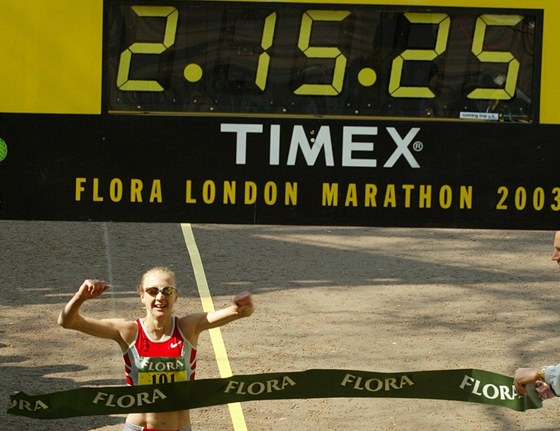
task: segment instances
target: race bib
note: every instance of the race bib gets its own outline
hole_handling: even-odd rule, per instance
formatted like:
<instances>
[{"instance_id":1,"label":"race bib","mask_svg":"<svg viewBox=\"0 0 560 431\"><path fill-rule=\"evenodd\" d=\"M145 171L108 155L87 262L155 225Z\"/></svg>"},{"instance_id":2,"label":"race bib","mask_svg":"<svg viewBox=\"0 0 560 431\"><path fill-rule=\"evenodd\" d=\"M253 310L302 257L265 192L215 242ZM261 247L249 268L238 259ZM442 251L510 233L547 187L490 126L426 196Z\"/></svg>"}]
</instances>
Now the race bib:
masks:
<instances>
[{"instance_id":1,"label":"race bib","mask_svg":"<svg viewBox=\"0 0 560 431\"><path fill-rule=\"evenodd\" d=\"M150 359L139 369L138 382L141 385L147 385L179 382L187 380L186 366L182 358L155 357Z\"/></svg>"}]
</instances>

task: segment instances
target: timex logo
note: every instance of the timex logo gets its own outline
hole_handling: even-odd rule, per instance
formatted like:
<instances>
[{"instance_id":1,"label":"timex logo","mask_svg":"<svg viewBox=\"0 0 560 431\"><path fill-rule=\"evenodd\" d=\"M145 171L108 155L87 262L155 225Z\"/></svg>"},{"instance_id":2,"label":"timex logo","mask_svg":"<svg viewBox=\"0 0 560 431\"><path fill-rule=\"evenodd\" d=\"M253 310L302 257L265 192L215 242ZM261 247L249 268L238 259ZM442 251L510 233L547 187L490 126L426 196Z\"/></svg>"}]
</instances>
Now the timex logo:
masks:
<instances>
[{"instance_id":1,"label":"timex logo","mask_svg":"<svg viewBox=\"0 0 560 431\"><path fill-rule=\"evenodd\" d=\"M421 129L416 127L411 128L405 133L400 132L394 127L379 128L375 126L342 126L342 141L340 147L340 166L345 167L365 167L374 168L378 166L378 160L367 153L374 153L375 147L374 137L380 135L380 130L388 135L395 147L392 153L383 163L382 168L392 168L400 159L404 159L411 168L421 168L411 150L422 151L423 143L419 141L414 141ZM321 126L316 130L306 130L303 125L293 125L291 132L289 147L285 164L289 166L296 165L297 158L301 155L308 166L314 166L322 156L325 166L335 166L335 159L331 127L327 125ZM248 144L253 142L250 135L264 134L264 124L257 124L221 123L221 133L235 133L236 159L236 165L245 165L247 160ZM279 124L271 124L269 132L269 162L271 166L280 165L281 136L286 132Z\"/></svg>"}]
</instances>

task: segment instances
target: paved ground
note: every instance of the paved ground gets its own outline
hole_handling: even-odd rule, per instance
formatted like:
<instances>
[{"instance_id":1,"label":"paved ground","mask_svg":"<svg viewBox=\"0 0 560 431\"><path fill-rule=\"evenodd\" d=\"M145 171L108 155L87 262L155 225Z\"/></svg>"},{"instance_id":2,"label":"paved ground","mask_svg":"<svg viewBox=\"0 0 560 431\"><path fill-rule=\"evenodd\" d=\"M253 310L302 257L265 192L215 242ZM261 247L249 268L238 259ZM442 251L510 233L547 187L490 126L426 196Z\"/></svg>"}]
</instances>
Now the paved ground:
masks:
<instances>
[{"instance_id":1,"label":"paved ground","mask_svg":"<svg viewBox=\"0 0 560 431\"><path fill-rule=\"evenodd\" d=\"M259 304L253 318L231 324L222 330L232 370L236 374L328 368L360 369L385 372L462 368L478 368L511 375L517 365L545 364L560 361L558 326L560 303L560 273L550 260L553 232L417 229L194 225L193 230L216 307L228 304L234 292L251 290ZM35 394L92 385L123 385L121 358L118 348L109 341L93 339L58 327L55 320L61 308L86 276L109 278L115 288L102 299L87 304L87 312L98 317L122 316L132 318L144 314L134 290L141 272L159 263L175 269L183 295L177 310L201 310L198 293L180 224L143 224L0 221L0 387L4 408L0 409L0 422L5 430L78 431L121 431L123 417L93 417L64 420L40 421L6 415L9 393L19 390ZM496 407L446 401L377 399L329 399L250 402L242 405L248 430L364 431L369 430L559 430L558 400L548 401L543 409L522 414ZM234 429L226 406L192 411L194 431L210 431ZM219 377L209 336L204 334L200 343L199 378Z\"/></svg>"}]
</instances>

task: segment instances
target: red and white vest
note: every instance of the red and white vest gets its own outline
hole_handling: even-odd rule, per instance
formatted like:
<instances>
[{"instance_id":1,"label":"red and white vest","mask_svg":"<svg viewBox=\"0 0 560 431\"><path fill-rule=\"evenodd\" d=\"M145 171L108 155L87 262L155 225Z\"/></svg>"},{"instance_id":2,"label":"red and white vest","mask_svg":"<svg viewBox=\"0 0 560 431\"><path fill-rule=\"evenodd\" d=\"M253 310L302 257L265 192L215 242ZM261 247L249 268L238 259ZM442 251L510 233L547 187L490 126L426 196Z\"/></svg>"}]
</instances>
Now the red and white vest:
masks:
<instances>
[{"instance_id":1,"label":"red and white vest","mask_svg":"<svg viewBox=\"0 0 560 431\"><path fill-rule=\"evenodd\" d=\"M173 317L172 335L168 340L162 341L153 340L145 330L142 319L137 319L138 330L136 338L123 355L125 366L126 381L128 385L144 385L166 383L194 380L196 365L196 350L183 335L179 327L177 317Z\"/></svg>"}]
</instances>

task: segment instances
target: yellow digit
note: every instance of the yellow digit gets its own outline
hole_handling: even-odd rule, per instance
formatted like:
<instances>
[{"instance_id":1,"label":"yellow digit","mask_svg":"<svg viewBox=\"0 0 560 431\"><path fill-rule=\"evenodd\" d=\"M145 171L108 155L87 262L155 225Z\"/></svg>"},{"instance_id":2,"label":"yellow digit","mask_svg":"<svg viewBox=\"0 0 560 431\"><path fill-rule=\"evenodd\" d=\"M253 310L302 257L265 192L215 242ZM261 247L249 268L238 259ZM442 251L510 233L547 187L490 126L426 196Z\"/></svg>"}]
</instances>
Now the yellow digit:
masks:
<instances>
[{"instance_id":1,"label":"yellow digit","mask_svg":"<svg viewBox=\"0 0 560 431\"><path fill-rule=\"evenodd\" d=\"M496 206L497 211L498 210L507 210L508 208L506 202L509 192L508 188L504 186L500 186L497 191L497 193L502 196Z\"/></svg>"},{"instance_id":2,"label":"yellow digit","mask_svg":"<svg viewBox=\"0 0 560 431\"><path fill-rule=\"evenodd\" d=\"M515 192L514 199L515 206L517 210L521 210L525 209L527 201L527 193L525 188L523 187L518 187Z\"/></svg>"},{"instance_id":3,"label":"yellow digit","mask_svg":"<svg viewBox=\"0 0 560 431\"><path fill-rule=\"evenodd\" d=\"M558 187L554 187L552 190L553 198L553 202L551 205L551 209L554 211L560 211L560 188Z\"/></svg>"},{"instance_id":4,"label":"yellow digit","mask_svg":"<svg viewBox=\"0 0 560 431\"><path fill-rule=\"evenodd\" d=\"M545 202L545 192L543 188L542 187L538 187L534 190L533 197L533 206L535 210L540 211L544 208Z\"/></svg>"},{"instance_id":5,"label":"yellow digit","mask_svg":"<svg viewBox=\"0 0 560 431\"><path fill-rule=\"evenodd\" d=\"M298 95L308 95L331 96L338 95L341 91L343 86L347 60L338 47L314 47L310 46L312 27L313 21L329 21L340 22L350 15L350 11L318 10L308 10L303 14L301 24L300 34L298 42L299 49L309 58L330 58L335 59L332 82L329 84L303 84L293 92Z\"/></svg>"},{"instance_id":6,"label":"yellow digit","mask_svg":"<svg viewBox=\"0 0 560 431\"><path fill-rule=\"evenodd\" d=\"M265 91L270 61L270 56L267 51L272 45L276 22L276 12L272 12L265 20L262 39L261 40L261 46L263 50L259 57L256 75L256 84L261 90Z\"/></svg>"},{"instance_id":7,"label":"yellow digit","mask_svg":"<svg viewBox=\"0 0 560 431\"><path fill-rule=\"evenodd\" d=\"M519 62L510 51L486 51L483 49L486 30L487 26L514 26L524 18L518 15L490 15L486 14L480 16L477 20L471 50L481 62L498 63L507 63L508 65L504 88L478 88L469 93L467 97L471 99L500 100L510 100L515 94L515 89L519 72Z\"/></svg>"},{"instance_id":8,"label":"yellow digit","mask_svg":"<svg viewBox=\"0 0 560 431\"><path fill-rule=\"evenodd\" d=\"M435 95L430 88L419 86L401 86L402 75L405 61L431 61L446 51L449 34L450 24L450 19L447 14L435 13L404 13L405 16L411 24L433 24L438 26L436 40L434 49L407 49L394 59L392 65L388 90L393 97L414 98L434 98Z\"/></svg>"},{"instance_id":9,"label":"yellow digit","mask_svg":"<svg viewBox=\"0 0 560 431\"><path fill-rule=\"evenodd\" d=\"M121 53L117 77L117 86L122 91L146 91L157 92L165 90L156 80L135 80L129 79L130 73L132 54L160 54L170 47L175 43L175 39L179 14L175 7L159 6L130 6L139 17L162 17L166 18L166 22L164 34L162 42L134 42L126 49Z\"/></svg>"}]
</instances>

